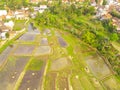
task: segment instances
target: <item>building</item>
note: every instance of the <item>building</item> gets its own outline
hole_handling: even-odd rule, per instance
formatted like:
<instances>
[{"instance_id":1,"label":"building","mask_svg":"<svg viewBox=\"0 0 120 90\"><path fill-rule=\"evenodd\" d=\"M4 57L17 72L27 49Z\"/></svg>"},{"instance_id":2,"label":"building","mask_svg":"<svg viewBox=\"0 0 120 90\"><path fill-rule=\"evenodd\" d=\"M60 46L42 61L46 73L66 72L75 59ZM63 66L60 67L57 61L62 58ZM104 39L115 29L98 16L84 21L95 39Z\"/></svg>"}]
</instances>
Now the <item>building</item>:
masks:
<instances>
[{"instance_id":1,"label":"building","mask_svg":"<svg viewBox=\"0 0 120 90\"><path fill-rule=\"evenodd\" d=\"M10 31L9 28L6 27L2 21L0 21L0 38L3 40L7 39L6 38L6 33L8 33Z\"/></svg>"},{"instance_id":2,"label":"building","mask_svg":"<svg viewBox=\"0 0 120 90\"><path fill-rule=\"evenodd\" d=\"M0 10L0 16L6 16L7 14L7 10Z\"/></svg>"},{"instance_id":3,"label":"building","mask_svg":"<svg viewBox=\"0 0 120 90\"><path fill-rule=\"evenodd\" d=\"M39 0L30 0L30 3L34 3L37 4L41 1Z\"/></svg>"},{"instance_id":4,"label":"building","mask_svg":"<svg viewBox=\"0 0 120 90\"><path fill-rule=\"evenodd\" d=\"M47 10L47 5L40 5L39 9L39 13L43 13L46 8Z\"/></svg>"},{"instance_id":5,"label":"building","mask_svg":"<svg viewBox=\"0 0 120 90\"><path fill-rule=\"evenodd\" d=\"M24 11L25 10L17 10L16 12L15 10L14 16L16 19L20 19L20 20L24 19L28 19L29 14Z\"/></svg>"},{"instance_id":6,"label":"building","mask_svg":"<svg viewBox=\"0 0 120 90\"><path fill-rule=\"evenodd\" d=\"M14 26L14 22L12 20L8 22L5 22L4 25L10 29L11 30L12 30Z\"/></svg>"}]
</instances>

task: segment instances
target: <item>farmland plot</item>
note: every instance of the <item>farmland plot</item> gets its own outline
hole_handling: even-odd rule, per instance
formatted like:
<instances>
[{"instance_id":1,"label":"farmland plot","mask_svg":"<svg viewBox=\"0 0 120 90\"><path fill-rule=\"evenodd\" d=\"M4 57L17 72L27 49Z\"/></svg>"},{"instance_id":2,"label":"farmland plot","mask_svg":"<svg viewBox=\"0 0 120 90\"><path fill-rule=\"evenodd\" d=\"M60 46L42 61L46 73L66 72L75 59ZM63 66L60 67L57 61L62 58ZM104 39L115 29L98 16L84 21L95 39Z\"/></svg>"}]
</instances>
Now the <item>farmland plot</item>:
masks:
<instances>
[{"instance_id":1,"label":"farmland plot","mask_svg":"<svg viewBox=\"0 0 120 90\"><path fill-rule=\"evenodd\" d=\"M104 85L107 90L120 90L120 86L117 81L113 78L112 77L108 79L103 82Z\"/></svg>"},{"instance_id":2,"label":"farmland plot","mask_svg":"<svg viewBox=\"0 0 120 90\"><path fill-rule=\"evenodd\" d=\"M34 41L36 36L36 34L33 34L27 33L23 35L18 39L21 41Z\"/></svg>"},{"instance_id":3,"label":"farmland plot","mask_svg":"<svg viewBox=\"0 0 120 90\"><path fill-rule=\"evenodd\" d=\"M40 30L39 30L36 28L35 27L33 31L35 31L32 33L36 34L40 34Z\"/></svg>"},{"instance_id":4,"label":"farmland plot","mask_svg":"<svg viewBox=\"0 0 120 90\"><path fill-rule=\"evenodd\" d=\"M49 46L40 46L36 49L35 56L43 55L46 55L51 53L51 47Z\"/></svg>"},{"instance_id":5,"label":"farmland plot","mask_svg":"<svg viewBox=\"0 0 120 90\"><path fill-rule=\"evenodd\" d=\"M42 83L42 78L45 66L44 62L40 60L36 59L33 59L31 63L27 69L27 71L24 77L23 78L23 79L20 85L19 90L40 90Z\"/></svg>"},{"instance_id":6,"label":"farmland plot","mask_svg":"<svg viewBox=\"0 0 120 90\"><path fill-rule=\"evenodd\" d=\"M62 77L58 79L58 89L61 90L69 90L68 79L65 77L62 78Z\"/></svg>"},{"instance_id":7,"label":"farmland plot","mask_svg":"<svg viewBox=\"0 0 120 90\"><path fill-rule=\"evenodd\" d=\"M95 55L89 56L90 57L86 58L86 61L89 67L92 72L97 78L102 79L107 76L111 74L110 70L103 60L98 54L93 54Z\"/></svg>"},{"instance_id":8,"label":"farmland plot","mask_svg":"<svg viewBox=\"0 0 120 90\"><path fill-rule=\"evenodd\" d=\"M15 50L13 54L16 55L31 55L33 52L35 48L35 46L33 45L18 45L17 49Z\"/></svg>"},{"instance_id":9,"label":"farmland plot","mask_svg":"<svg viewBox=\"0 0 120 90\"><path fill-rule=\"evenodd\" d=\"M13 58L14 57L10 58L7 64L0 72L0 90L13 90L14 87L17 80L24 68L29 59L29 57L15 57Z\"/></svg>"},{"instance_id":10,"label":"farmland plot","mask_svg":"<svg viewBox=\"0 0 120 90\"><path fill-rule=\"evenodd\" d=\"M84 88L83 88L79 79L80 78L76 78L75 76L71 78L72 84L72 86L73 90L84 90Z\"/></svg>"},{"instance_id":11,"label":"farmland plot","mask_svg":"<svg viewBox=\"0 0 120 90\"><path fill-rule=\"evenodd\" d=\"M46 81L45 79L46 82L44 88L44 90L57 90L55 89L56 85L56 81L57 73L48 73L46 76Z\"/></svg>"},{"instance_id":12,"label":"farmland plot","mask_svg":"<svg viewBox=\"0 0 120 90\"><path fill-rule=\"evenodd\" d=\"M19 88L19 90L38 90L40 83L40 82L42 78L42 73L44 72L38 71L27 71L25 75Z\"/></svg>"},{"instance_id":13,"label":"farmland plot","mask_svg":"<svg viewBox=\"0 0 120 90\"><path fill-rule=\"evenodd\" d=\"M40 44L41 45L48 45L48 39L46 38L42 38Z\"/></svg>"},{"instance_id":14,"label":"farmland plot","mask_svg":"<svg viewBox=\"0 0 120 90\"><path fill-rule=\"evenodd\" d=\"M64 68L70 65L69 60L68 62L67 58L63 57L65 58L61 58L53 61L51 65L51 68L49 68L53 71L56 71Z\"/></svg>"},{"instance_id":15,"label":"farmland plot","mask_svg":"<svg viewBox=\"0 0 120 90\"><path fill-rule=\"evenodd\" d=\"M14 49L15 45L11 46L10 48L10 46L5 49L5 51L3 51L0 55L0 66L4 63L12 50Z\"/></svg>"},{"instance_id":16,"label":"farmland plot","mask_svg":"<svg viewBox=\"0 0 120 90\"><path fill-rule=\"evenodd\" d=\"M62 37L58 37L58 41L61 47L67 47L67 43L66 42Z\"/></svg>"}]
</instances>

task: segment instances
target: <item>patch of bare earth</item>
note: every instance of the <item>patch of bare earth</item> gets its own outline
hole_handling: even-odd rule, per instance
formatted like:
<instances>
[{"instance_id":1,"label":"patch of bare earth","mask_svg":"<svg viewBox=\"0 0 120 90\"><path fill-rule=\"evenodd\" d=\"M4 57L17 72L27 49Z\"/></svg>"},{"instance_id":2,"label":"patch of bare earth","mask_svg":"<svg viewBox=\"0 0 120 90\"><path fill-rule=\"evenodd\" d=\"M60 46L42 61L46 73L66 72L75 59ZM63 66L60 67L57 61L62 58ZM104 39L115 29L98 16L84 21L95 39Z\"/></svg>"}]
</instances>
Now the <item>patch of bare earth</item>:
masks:
<instances>
[{"instance_id":1,"label":"patch of bare earth","mask_svg":"<svg viewBox=\"0 0 120 90\"><path fill-rule=\"evenodd\" d=\"M16 58L12 61L8 61L7 65L0 71L0 90L12 90L14 88L15 84L19 77L25 66L29 59L29 57L18 57Z\"/></svg>"},{"instance_id":2,"label":"patch of bare earth","mask_svg":"<svg viewBox=\"0 0 120 90\"><path fill-rule=\"evenodd\" d=\"M17 49L15 50L13 54L16 55L31 55L33 52L35 48L35 46L33 45L18 45Z\"/></svg>"},{"instance_id":3,"label":"patch of bare earth","mask_svg":"<svg viewBox=\"0 0 120 90\"><path fill-rule=\"evenodd\" d=\"M57 71L65 68L70 65L70 64L67 58L65 57L61 58L58 59L53 61L52 60L51 68L49 68L53 71Z\"/></svg>"},{"instance_id":4,"label":"patch of bare earth","mask_svg":"<svg viewBox=\"0 0 120 90\"><path fill-rule=\"evenodd\" d=\"M46 76L47 81L46 79L47 84L46 82L47 85L44 87L44 90L57 90L55 89L56 85L56 81L57 73L48 73Z\"/></svg>"},{"instance_id":5,"label":"patch of bare earth","mask_svg":"<svg viewBox=\"0 0 120 90\"><path fill-rule=\"evenodd\" d=\"M23 78L23 79L18 90L40 90L42 85L42 79L44 71L45 66L43 66L39 71L35 71L31 70L27 71L24 77Z\"/></svg>"},{"instance_id":6,"label":"patch of bare earth","mask_svg":"<svg viewBox=\"0 0 120 90\"><path fill-rule=\"evenodd\" d=\"M51 47L49 46L40 46L36 49L35 56L43 55L46 55L51 53Z\"/></svg>"}]
</instances>

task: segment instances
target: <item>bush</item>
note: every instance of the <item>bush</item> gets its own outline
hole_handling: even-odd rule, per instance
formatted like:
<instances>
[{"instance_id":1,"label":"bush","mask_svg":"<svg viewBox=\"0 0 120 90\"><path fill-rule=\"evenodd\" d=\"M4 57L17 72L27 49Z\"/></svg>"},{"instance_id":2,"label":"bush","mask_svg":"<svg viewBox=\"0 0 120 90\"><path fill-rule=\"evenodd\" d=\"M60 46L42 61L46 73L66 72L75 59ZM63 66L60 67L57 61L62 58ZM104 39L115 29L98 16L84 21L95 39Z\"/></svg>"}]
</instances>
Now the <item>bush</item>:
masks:
<instances>
[{"instance_id":1,"label":"bush","mask_svg":"<svg viewBox=\"0 0 120 90\"><path fill-rule=\"evenodd\" d=\"M6 38L9 38L9 33L7 31L6 36Z\"/></svg>"}]
</instances>

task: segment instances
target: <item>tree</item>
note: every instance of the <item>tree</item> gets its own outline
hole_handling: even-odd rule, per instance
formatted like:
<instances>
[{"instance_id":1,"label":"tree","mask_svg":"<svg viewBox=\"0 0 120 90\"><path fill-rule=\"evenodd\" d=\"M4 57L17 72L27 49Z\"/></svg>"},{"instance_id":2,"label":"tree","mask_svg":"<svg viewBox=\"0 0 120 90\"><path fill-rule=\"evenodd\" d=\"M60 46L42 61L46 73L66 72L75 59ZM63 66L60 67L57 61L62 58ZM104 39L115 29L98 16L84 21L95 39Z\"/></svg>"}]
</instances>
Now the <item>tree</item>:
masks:
<instances>
[{"instance_id":1,"label":"tree","mask_svg":"<svg viewBox=\"0 0 120 90\"><path fill-rule=\"evenodd\" d=\"M9 33L7 31L6 36L6 38L9 38Z\"/></svg>"},{"instance_id":2,"label":"tree","mask_svg":"<svg viewBox=\"0 0 120 90\"><path fill-rule=\"evenodd\" d=\"M114 34L111 34L110 38L112 41L116 41L119 40L118 34L116 33L112 33Z\"/></svg>"},{"instance_id":3,"label":"tree","mask_svg":"<svg viewBox=\"0 0 120 90\"><path fill-rule=\"evenodd\" d=\"M85 31L82 35L82 40L91 45L94 45L96 41L95 38L96 38L95 34L94 34L87 30L88 31Z\"/></svg>"}]
</instances>

